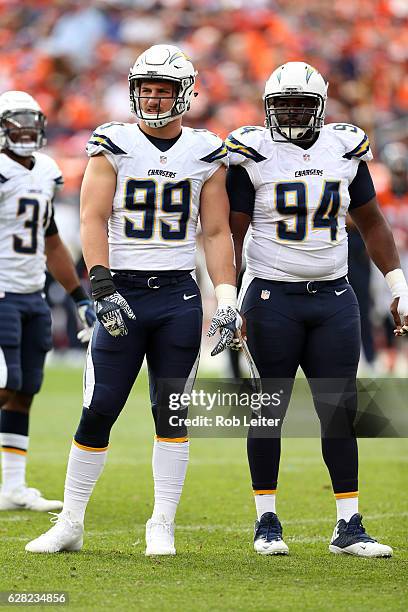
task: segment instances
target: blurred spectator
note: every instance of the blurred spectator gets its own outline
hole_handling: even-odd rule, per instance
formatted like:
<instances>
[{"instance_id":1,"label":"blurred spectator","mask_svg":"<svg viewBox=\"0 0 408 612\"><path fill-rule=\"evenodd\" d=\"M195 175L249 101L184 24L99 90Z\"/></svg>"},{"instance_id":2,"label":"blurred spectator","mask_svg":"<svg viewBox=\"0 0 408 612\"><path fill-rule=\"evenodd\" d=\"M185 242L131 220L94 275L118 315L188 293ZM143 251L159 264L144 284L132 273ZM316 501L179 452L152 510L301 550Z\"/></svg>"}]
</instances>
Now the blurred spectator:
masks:
<instances>
[{"instance_id":1,"label":"blurred spectator","mask_svg":"<svg viewBox=\"0 0 408 612\"><path fill-rule=\"evenodd\" d=\"M384 213L393 230L394 236L400 255L402 268L408 277L408 147L400 142L394 142L386 145L381 154L381 158L384 163L384 176L379 188L377 187L378 197ZM404 351L404 346L396 340L393 333L394 323L388 312L388 304L390 297L388 293L384 294L384 289L382 277L374 271L372 288L375 301L377 317L382 329L382 343L386 351L386 358L385 367L387 371L401 373L402 368L399 362L400 353ZM405 357L401 362L407 363ZM403 374L408 375L406 368Z\"/></svg>"},{"instance_id":2,"label":"blurred spectator","mask_svg":"<svg viewBox=\"0 0 408 612\"><path fill-rule=\"evenodd\" d=\"M51 56L67 58L71 62L73 67L80 70L85 68L92 63L95 48L97 44L107 32L107 19L101 10L95 7L84 7L80 0L73 0L70 5L67 11L62 13L56 21L48 38L43 39L38 42L38 47Z\"/></svg>"},{"instance_id":3,"label":"blurred spectator","mask_svg":"<svg viewBox=\"0 0 408 612\"><path fill-rule=\"evenodd\" d=\"M376 355L374 343L373 327L371 318L372 304L370 292L371 261L368 254L363 240L358 230L354 224L349 214L347 218L348 242L348 257L349 273L348 275L349 281L355 292L359 305L360 310L362 350L367 366L367 373L373 369Z\"/></svg>"}]
</instances>

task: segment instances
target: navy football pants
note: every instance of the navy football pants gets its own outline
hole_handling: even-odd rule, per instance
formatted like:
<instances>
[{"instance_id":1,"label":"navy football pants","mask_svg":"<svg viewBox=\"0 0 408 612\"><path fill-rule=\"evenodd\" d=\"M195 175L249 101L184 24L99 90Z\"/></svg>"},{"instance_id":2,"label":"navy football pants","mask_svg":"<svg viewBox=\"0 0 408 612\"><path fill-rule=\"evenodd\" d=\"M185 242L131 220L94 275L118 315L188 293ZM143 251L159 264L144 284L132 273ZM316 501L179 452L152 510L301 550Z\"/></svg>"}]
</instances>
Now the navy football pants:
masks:
<instances>
[{"instance_id":1,"label":"navy football pants","mask_svg":"<svg viewBox=\"0 0 408 612\"><path fill-rule=\"evenodd\" d=\"M316 410L322 425L322 453L330 474L335 494L358 490L358 456L357 445L352 426L357 404L355 381L360 352L360 319L358 303L352 288L344 278L329 282L297 283L274 282L256 278L252 281L245 294L242 309L247 321L248 345L262 379L289 379L286 390L287 403L281 407L282 412L280 416L284 417L289 400L293 379L299 366L303 369L312 391ZM275 490L277 486L281 446L280 435L273 437L259 437L255 431L250 429L247 443L248 456L254 491ZM334 419L332 413L329 424L326 419L325 406L318 394L325 382L328 378L327 385L328 390L340 379L349 381L344 398L340 396ZM348 435L344 435L344 423L350 424ZM336 438L336 425L342 433Z\"/></svg>"},{"instance_id":2,"label":"navy football pants","mask_svg":"<svg viewBox=\"0 0 408 612\"><path fill-rule=\"evenodd\" d=\"M84 380L84 407L81 421L74 439L80 444L96 448L107 447L111 427L123 408L146 356L149 374L151 404L157 435L162 438L184 438L187 432L185 426L175 427L170 425L169 393L182 393L186 384L193 384L198 364L202 326L202 308L199 288L190 274L185 280L157 289L133 287L131 278L115 275L114 280L119 292L126 299L136 315L136 320L129 320L124 314L124 318L129 334L122 337L112 337L97 321L88 351ZM180 410L177 416L183 416Z\"/></svg>"},{"instance_id":3,"label":"navy football pants","mask_svg":"<svg viewBox=\"0 0 408 612\"><path fill-rule=\"evenodd\" d=\"M7 292L0 300L0 387L30 395L36 394L40 389L43 378L43 371L46 354L52 347L51 322L50 310L41 291L28 294L20 294Z\"/></svg>"}]
</instances>

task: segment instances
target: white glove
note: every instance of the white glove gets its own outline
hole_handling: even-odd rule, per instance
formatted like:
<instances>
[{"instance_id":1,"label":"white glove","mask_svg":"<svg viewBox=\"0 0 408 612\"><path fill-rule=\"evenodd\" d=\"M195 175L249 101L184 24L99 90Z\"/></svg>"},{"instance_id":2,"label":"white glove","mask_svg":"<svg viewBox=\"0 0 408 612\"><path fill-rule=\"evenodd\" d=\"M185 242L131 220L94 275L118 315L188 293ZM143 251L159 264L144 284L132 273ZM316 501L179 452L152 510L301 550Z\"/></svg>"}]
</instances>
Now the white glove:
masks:
<instances>
[{"instance_id":1,"label":"white glove","mask_svg":"<svg viewBox=\"0 0 408 612\"><path fill-rule=\"evenodd\" d=\"M86 343L90 340L92 333L93 327L96 320L96 315L93 306L92 300L88 299L89 300L83 300L76 303L77 310L79 318L84 328L77 333L77 339L82 343Z\"/></svg>"}]
</instances>

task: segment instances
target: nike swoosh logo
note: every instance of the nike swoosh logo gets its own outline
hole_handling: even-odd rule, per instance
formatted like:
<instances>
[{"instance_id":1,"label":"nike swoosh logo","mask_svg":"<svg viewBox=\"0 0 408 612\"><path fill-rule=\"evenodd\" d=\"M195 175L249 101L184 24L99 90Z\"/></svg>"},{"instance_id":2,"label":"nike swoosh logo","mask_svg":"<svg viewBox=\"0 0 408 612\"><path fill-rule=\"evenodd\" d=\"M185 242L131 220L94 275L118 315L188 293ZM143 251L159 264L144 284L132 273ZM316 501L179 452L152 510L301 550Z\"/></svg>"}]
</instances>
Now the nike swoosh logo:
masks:
<instances>
[{"instance_id":1,"label":"nike swoosh logo","mask_svg":"<svg viewBox=\"0 0 408 612\"><path fill-rule=\"evenodd\" d=\"M184 294L183 297L183 298L185 301L193 298L197 296L197 294L190 295L188 296Z\"/></svg>"},{"instance_id":2,"label":"nike swoosh logo","mask_svg":"<svg viewBox=\"0 0 408 612\"><path fill-rule=\"evenodd\" d=\"M347 291L347 287L346 289L339 291L335 290L335 292L336 296L340 296L342 294Z\"/></svg>"}]
</instances>

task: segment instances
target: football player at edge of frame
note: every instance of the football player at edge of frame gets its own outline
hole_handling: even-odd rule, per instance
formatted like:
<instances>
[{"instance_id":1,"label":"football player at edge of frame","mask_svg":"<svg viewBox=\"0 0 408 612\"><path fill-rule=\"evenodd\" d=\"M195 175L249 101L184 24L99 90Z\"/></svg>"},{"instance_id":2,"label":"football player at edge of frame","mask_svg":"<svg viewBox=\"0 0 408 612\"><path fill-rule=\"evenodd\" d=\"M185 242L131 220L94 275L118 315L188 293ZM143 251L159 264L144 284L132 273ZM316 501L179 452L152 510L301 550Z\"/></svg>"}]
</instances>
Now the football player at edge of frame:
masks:
<instances>
[{"instance_id":1,"label":"football player at edge of frame","mask_svg":"<svg viewBox=\"0 0 408 612\"><path fill-rule=\"evenodd\" d=\"M130 71L129 79L131 108L140 121L130 124L110 123L97 127L86 147L90 158L84 177L81 195L81 232L84 256L88 268L98 318L88 353L85 375L83 412L70 452L65 487L63 510L50 530L26 546L26 550L41 553L82 548L85 509L94 486L104 467L111 428L121 411L146 356L149 374L151 401L156 433L153 450L154 510L146 525L146 555L175 555L174 520L185 478L189 453L189 443L183 419L187 411L179 410L178 426L169 417L169 392L182 392L192 386L197 371L201 339L202 309L199 289L192 274L195 266L196 228L200 216L207 267L219 305L209 329L210 335L220 330L220 339L211 354L217 354L233 343L235 330L242 324L237 309L233 247L229 223L229 204L225 186L227 154L225 143L211 132L182 127L182 117L190 107L196 75L193 65L177 47L170 45L155 45L141 54Z\"/></svg>"},{"instance_id":2,"label":"football player at edge of frame","mask_svg":"<svg viewBox=\"0 0 408 612\"><path fill-rule=\"evenodd\" d=\"M241 266L243 242L250 224L251 230L246 249L247 266L238 302L246 321L248 345L263 382L269 379L287 381L280 414L282 423L288 405L296 371L301 366L309 382L322 429L322 454L330 475L337 506L337 521L329 549L332 553L371 557L391 557L392 548L379 543L365 532L358 509L358 450L353 424L357 408L356 375L360 352L360 319L357 299L347 279L347 239L345 220L348 211L363 237L370 257L383 274L392 294L391 310L396 326L395 335L404 335L408 330L408 290L391 231L380 210L367 164L372 158L368 137L359 127L344 123L324 125L328 85L314 68L303 62L289 62L274 71L267 82L264 95L266 127L248 126L237 129L226 139L230 163L227 175L227 187L231 208L231 222L238 272ZM288 554L288 548L284 541L275 506L281 444L279 431L264 436L253 427L248 433L247 450L258 520L255 525L254 548L259 554ZM334 407L326 405L320 390L336 391L336 380L347 385L340 388Z\"/></svg>"},{"instance_id":3,"label":"football player at edge of frame","mask_svg":"<svg viewBox=\"0 0 408 612\"><path fill-rule=\"evenodd\" d=\"M43 293L46 265L55 279L60 282L76 303L78 315L84 327L77 336L83 342L88 342L95 317L92 302L82 287L69 252L60 238L54 217L53 198L63 184L61 171L53 159L37 151L46 144L45 133L46 119L39 105L27 92L8 91L0 95L0 234L1 238L0 269L0 434L2 473L2 483L0 493L0 510L12 510L25 509L37 511L59 510L63 502L44 499L39 491L26 485L26 466L29 441L29 416L33 398L41 388L46 353L52 348L51 315Z\"/></svg>"}]
</instances>

